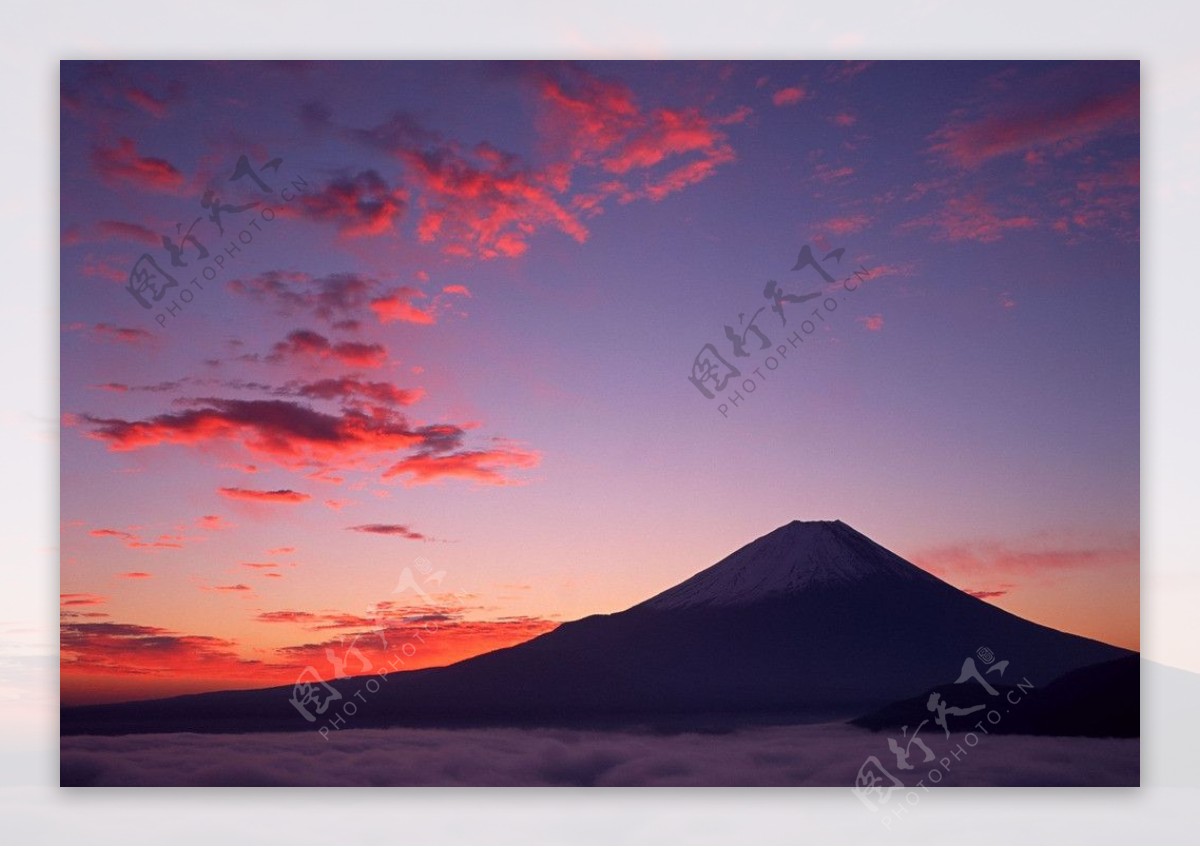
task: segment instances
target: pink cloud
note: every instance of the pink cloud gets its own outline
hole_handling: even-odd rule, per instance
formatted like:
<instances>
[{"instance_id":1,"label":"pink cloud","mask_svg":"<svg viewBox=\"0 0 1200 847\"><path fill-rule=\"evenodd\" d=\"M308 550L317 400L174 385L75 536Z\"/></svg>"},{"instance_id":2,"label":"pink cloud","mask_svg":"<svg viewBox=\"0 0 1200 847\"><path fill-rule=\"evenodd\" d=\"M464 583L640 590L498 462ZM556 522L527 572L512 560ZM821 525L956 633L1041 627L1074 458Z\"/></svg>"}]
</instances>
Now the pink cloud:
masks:
<instances>
[{"instance_id":1,"label":"pink cloud","mask_svg":"<svg viewBox=\"0 0 1200 847\"><path fill-rule=\"evenodd\" d=\"M775 106L788 106L797 104L807 98L808 93L804 87L799 85L778 89L772 96L772 101Z\"/></svg>"},{"instance_id":2,"label":"pink cloud","mask_svg":"<svg viewBox=\"0 0 1200 847\"><path fill-rule=\"evenodd\" d=\"M854 214L830 219L817 224L816 229L817 231L839 236L849 235L860 231L869 226L872 220L869 216L861 214Z\"/></svg>"},{"instance_id":3,"label":"pink cloud","mask_svg":"<svg viewBox=\"0 0 1200 847\"><path fill-rule=\"evenodd\" d=\"M1070 100L1062 98L1033 105L1017 105L1005 113L966 123L958 122L949 124L937 132L932 150L942 153L962 168L975 168L993 158L1049 148L1066 143L1070 149L1076 149L1106 131L1125 125L1136 131L1140 100L1138 88L1134 86L1119 91L1089 92Z\"/></svg>"},{"instance_id":4,"label":"pink cloud","mask_svg":"<svg viewBox=\"0 0 1200 847\"><path fill-rule=\"evenodd\" d=\"M287 489L271 490L254 490L235 487L223 487L218 489L218 493L227 498L262 503L298 504L311 499L311 495Z\"/></svg>"},{"instance_id":5,"label":"pink cloud","mask_svg":"<svg viewBox=\"0 0 1200 847\"><path fill-rule=\"evenodd\" d=\"M381 323L402 322L429 326L437 321L432 309L422 309L411 301L427 297L417 289L405 286L394 290L384 296L371 301L370 307Z\"/></svg>"},{"instance_id":6,"label":"pink cloud","mask_svg":"<svg viewBox=\"0 0 1200 847\"><path fill-rule=\"evenodd\" d=\"M122 138L114 148L94 147L92 155L93 168L105 181L128 183L141 190L174 193L184 185L184 175L164 158L144 157L138 154L135 142L129 138Z\"/></svg>"},{"instance_id":7,"label":"pink cloud","mask_svg":"<svg viewBox=\"0 0 1200 847\"><path fill-rule=\"evenodd\" d=\"M351 177L341 177L334 179L317 191L300 194L289 204L279 207L279 214L335 224L340 234L347 238L374 236L392 232L406 209L409 197L408 192L401 188L392 188L375 170L368 170Z\"/></svg>"},{"instance_id":8,"label":"pink cloud","mask_svg":"<svg viewBox=\"0 0 1200 847\"><path fill-rule=\"evenodd\" d=\"M1036 221L1028 215L1015 215L1005 216L978 195L949 198L938 212L909 222L906 227L928 227L934 229L934 239L950 241L972 240L986 243L1000 240L1007 230L1029 229L1036 226Z\"/></svg>"},{"instance_id":9,"label":"pink cloud","mask_svg":"<svg viewBox=\"0 0 1200 847\"><path fill-rule=\"evenodd\" d=\"M863 324L868 331L878 332L884 327L884 319L882 315L878 314L871 315L858 318L858 321Z\"/></svg>"}]
</instances>

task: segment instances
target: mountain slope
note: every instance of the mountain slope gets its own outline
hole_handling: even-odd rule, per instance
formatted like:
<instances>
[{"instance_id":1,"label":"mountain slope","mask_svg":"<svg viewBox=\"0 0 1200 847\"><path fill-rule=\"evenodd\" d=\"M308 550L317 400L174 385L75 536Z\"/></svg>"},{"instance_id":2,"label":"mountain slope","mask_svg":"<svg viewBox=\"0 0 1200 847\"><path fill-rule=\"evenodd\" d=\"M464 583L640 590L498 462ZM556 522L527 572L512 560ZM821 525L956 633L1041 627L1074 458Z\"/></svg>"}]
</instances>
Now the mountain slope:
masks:
<instances>
[{"instance_id":1,"label":"mountain slope","mask_svg":"<svg viewBox=\"0 0 1200 847\"><path fill-rule=\"evenodd\" d=\"M441 668L390 674L377 692L359 702L344 726L507 724L587 724L726 725L753 721L847 719L945 683L980 646L988 646L1016 672L1045 683L1077 668L1129 655L1128 651L1031 623L983 602L925 573L841 522L794 522L752 542L691 579L621 613L593 616L567 624L530 641ZM291 686L250 692L222 692L141 703L63 709L63 734L94 732L302 730L310 727L290 704ZM339 679L336 686L347 692L321 721L350 701L357 682Z\"/></svg>"}]
</instances>

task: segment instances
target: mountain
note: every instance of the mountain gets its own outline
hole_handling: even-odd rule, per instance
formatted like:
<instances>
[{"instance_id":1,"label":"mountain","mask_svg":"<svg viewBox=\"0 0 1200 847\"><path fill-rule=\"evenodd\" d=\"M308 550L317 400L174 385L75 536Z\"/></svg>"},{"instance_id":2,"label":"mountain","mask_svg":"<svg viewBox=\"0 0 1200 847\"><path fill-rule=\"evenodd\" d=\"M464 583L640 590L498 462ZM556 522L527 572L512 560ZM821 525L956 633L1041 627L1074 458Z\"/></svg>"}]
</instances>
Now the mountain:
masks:
<instances>
[{"instance_id":1,"label":"mountain","mask_svg":"<svg viewBox=\"0 0 1200 847\"><path fill-rule=\"evenodd\" d=\"M989 734L1007 734L1128 738L1140 737L1140 658L1136 655L1129 656L1071 671L1044 687L1025 688L995 684L997 694L990 700L1004 712L1002 716L986 724ZM932 716L926 705L935 691L931 690L850 721L855 725L874 730L896 731L901 726L916 726ZM964 721L968 728L983 717L977 714ZM942 685L937 693L946 692L948 687ZM977 691L978 699L987 700Z\"/></svg>"},{"instance_id":2,"label":"mountain","mask_svg":"<svg viewBox=\"0 0 1200 847\"><path fill-rule=\"evenodd\" d=\"M839 521L792 522L756 540L684 582L621 613L587 616L522 644L438 668L389 674L374 691L353 699L358 680L337 680L342 695L316 723L307 723L289 701L293 687L194 695L137 703L66 708L61 713L62 734L191 731L299 730L323 726L339 708L348 713L335 727L497 725L647 725L668 728L722 728L750 722L847 720L954 680L966 658L987 647L1016 674L1042 685L1072 670L1130 655L1129 651L1032 623L970 596L923 571Z\"/></svg>"}]
</instances>

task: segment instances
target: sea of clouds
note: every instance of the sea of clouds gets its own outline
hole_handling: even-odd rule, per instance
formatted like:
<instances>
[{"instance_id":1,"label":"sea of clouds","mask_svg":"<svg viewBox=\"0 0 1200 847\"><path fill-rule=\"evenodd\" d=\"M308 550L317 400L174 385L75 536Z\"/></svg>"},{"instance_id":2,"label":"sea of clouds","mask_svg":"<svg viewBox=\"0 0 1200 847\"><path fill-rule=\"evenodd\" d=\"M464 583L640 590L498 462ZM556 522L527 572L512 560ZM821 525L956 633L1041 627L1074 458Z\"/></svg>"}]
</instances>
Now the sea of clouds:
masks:
<instances>
[{"instance_id":1,"label":"sea of clouds","mask_svg":"<svg viewBox=\"0 0 1200 847\"><path fill-rule=\"evenodd\" d=\"M61 742L60 771L63 786L851 786L860 767L872 755L910 786L959 746L961 735L946 742L938 733L927 738L937 758L928 765L914 748L914 771L901 772L888 749L888 733L878 734L840 724L749 728L724 734L690 733L671 734L555 729L424 729L342 730L325 739L316 732L233 734L165 734L64 737ZM941 784L963 786L1126 786L1139 784L1139 740L995 736L981 736L943 771Z\"/></svg>"}]
</instances>

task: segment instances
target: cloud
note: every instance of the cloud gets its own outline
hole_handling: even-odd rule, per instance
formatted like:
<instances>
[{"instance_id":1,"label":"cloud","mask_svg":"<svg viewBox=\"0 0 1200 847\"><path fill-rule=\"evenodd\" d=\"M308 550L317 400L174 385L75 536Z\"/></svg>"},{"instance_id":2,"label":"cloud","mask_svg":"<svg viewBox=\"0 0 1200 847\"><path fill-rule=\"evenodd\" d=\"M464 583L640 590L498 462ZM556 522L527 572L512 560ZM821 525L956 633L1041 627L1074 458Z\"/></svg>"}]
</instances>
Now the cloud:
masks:
<instances>
[{"instance_id":1,"label":"cloud","mask_svg":"<svg viewBox=\"0 0 1200 847\"><path fill-rule=\"evenodd\" d=\"M139 156L134 140L122 137L115 148L95 147L92 152L92 165L101 178L110 183L126 183L142 190L171 193L178 191L184 185L184 175L165 159Z\"/></svg>"},{"instance_id":2,"label":"cloud","mask_svg":"<svg viewBox=\"0 0 1200 847\"><path fill-rule=\"evenodd\" d=\"M207 677L215 673L226 679L251 677L261 672L262 661L241 659L235 642L208 636L184 635L159 627L112 622L84 622L66 621L60 627L61 660L64 688L69 688L72 676L80 674L97 674L146 677Z\"/></svg>"},{"instance_id":3,"label":"cloud","mask_svg":"<svg viewBox=\"0 0 1200 847\"><path fill-rule=\"evenodd\" d=\"M287 489L269 490L256 490L233 487L223 487L218 489L218 493L227 498L265 503L277 503L296 504L311 500L311 495Z\"/></svg>"},{"instance_id":4,"label":"cloud","mask_svg":"<svg viewBox=\"0 0 1200 847\"><path fill-rule=\"evenodd\" d=\"M205 515L200 518L199 523L200 528L211 531L219 531L233 528L233 525L226 522L221 516L215 515Z\"/></svg>"},{"instance_id":5,"label":"cloud","mask_svg":"<svg viewBox=\"0 0 1200 847\"><path fill-rule=\"evenodd\" d=\"M744 106L727 116L708 116L695 107L643 109L630 89L618 81L601 79L573 64L541 67L535 77L544 109L538 122L549 143L565 157L565 166L598 168L615 176L630 177L640 173L640 185L628 185L618 181L602 182L584 195L583 207L593 207L607 196L615 195L622 203L641 198L659 201L673 193L711 177L720 165L734 161L737 156L720 126L743 122L750 112Z\"/></svg>"},{"instance_id":6,"label":"cloud","mask_svg":"<svg viewBox=\"0 0 1200 847\"><path fill-rule=\"evenodd\" d=\"M380 282L370 277L352 273L341 273L318 277L300 272L273 270L248 279L235 279L229 283L228 290L269 307L284 316L308 315L329 323L353 317L363 310L372 296L381 286Z\"/></svg>"},{"instance_id":7,"label":"cloud","mask_svg":"<svg viewBox=\"0 0 1200 847\"><path fill-rule=\"evenodd\" d=\"M107 323L98 323L93 325L79 324L72 324L67 327L68 330L77 331L84 330L95 340L133 345L139 345L151 343L155 340L153 334L140 328L122 327Z\"/></svg>"},{"instance_id":8,"label":"cloud","mask_svg":"<svg viewBox=\"0 0 1200 847\"><path fill-rule=\"evenodd\" d=\"M143 549L147 550L166 549L183 549L183 536L162 534L154 541L146 541L136 534L130 532L106 528L90 530L89 534L94 537L107 538L114 538L122 541L129 549Z\"/></svg>"},{"instance_id":9,"label":"cloud","mask_svg":"<svg viewBox=\"0 0 1200 847\"><path fill-rule=\"evenodd\" d=\"M1139 561L1139 550L1136 542L1087 547L1051 546L1031 542L1023 545L986 539L928 548L917 552L910 559L922 568L951 581L1021 575L1027 576L1061 571L1098 569Z\"/></svg>"},{"instance_id":10,"label":"cloud","mask_svg":"<svg viewBox=\"0 0 1200 847\"><path fill-rule=\"evenodd\" d=\"M255 569L268 569L282 567L278 563L270 562L242 562L241 565L248 568Z\"/></svg>"},{"instance_id":11,"label":"cloud","mask_svg":"<svg viewBox=\"0 0 1200 847\"><path fill-rule=\"evenodd\" d=\"M1137 84L1115 89L1079 91L1073 88L1060 94L1054 91L1038 102L1011 104L1003 112L973 121L949 123L935 133L932 151L942 154L957 166L968 169L976 168L994 158L1059 148L1071 152L1110 130L1136 131L1140 99Z\"/></svg>"},{"instance_id":12,"label":"cloud","mask_svg":"<svg viewBox=\"0 0 1200 847\"><path fill-rule=\"evenodd\" d=\"M406 171L420 190L423 213L417 229L419 240L426 243L445 239L449 254L487 259L520 256L527 250L529 235L543 227L553 227L579 242L587 240L588 232L576 216L565 208L557 197L555 175L533 170L517 158L486 144L479 144L469 152L457 150L456 145L444 145L431 149L403 149L394 152L406 165Z\"/></svg>"},{"instance_id":13,"label":"cloud","mask_svg":"<svg viewBox=\"0 0 1200 847\"><path fill-rule=\"evenodd\" d=\"M558 63L522 67L514 73L537 92L538 164L484 141L470 145L425 129L411 116L399 113L374 127L348 131L349 136L400 161L417 214L416 235L421 242L438 244L447 255L488 259L520 257L528 250L531 238L544 229L554 229L581 243L590 235L580 216L600 213L604 200L659 200L711 176L719 165L734 160L733 151L719 127L744 121L749 112L744 106L727 116L707 116L696 108L643 108L626 85L595 76L577 65ZM579 190L579 182L592 182Z\"/></svg>"},{"instance_id":14,"label":"cloud","mask_svg":"<svg viewBox=\"0 0 1200 847\"><path fill-rule=\"evenodd\" d=\"M152 577L152 573L137 571L127 572L118 575L124 578L135 579L143 579Z\"/></svg>"},{"instance_id":15,"label":"cloud","mask_svg":"<svg viewBox=\"0 0 1200 847\"><path fill-rule=\"evenodd\" d=\"M834 125L845 128L855 125L857 122L857 117L853 114L844 110L832 116L830 120Z\"/></svg>"},{"instance_id":16,"label":"cloud","mask_svg":"<svg viewBox=\"0 0 1200 847\"><path fill-rule=\"evenodd\" d=\"M162 246L162 236L139 224L112 220L102 220L96 225L95 230L98 236L103 239L121 239L154 246Z\"/></svg>"},{"instance_id":17,"label":"cloud","mask_svg":"<svg viewBox=\"0 0 1200 847\"><path fill-rule=\"evenodd\" d=\"M412 456L394 464L383 473L384 479L399 476L409 476L408 485L431 482L443 478L461 478L484 484L503 485L513 483L505 474L505 470L510 468L525 469L536 467L541 459L539 453L513 449L495 449L483 451L462 451L442 454L428 453Z\"/></svg>"},{"instance_id":18,"label":"cloud","mask_svg":"<svg viewBox=\"0 0 1200 847\"><path fill-rule=\"evenodd\" d=\"M289 204L279 207L278 211L282 216L303 218L320 223L334 223L343 237L352 238L382 235L393 231L406 209L409 195L403 188L392 188L376 170L367 170L352 176L342 176L334 179L317 191L300 194Z\"/></svg>"},{"instance_id":19,"label":"cloud","mask_svg":"<svg viewBox=\"0 0 1200 847\"><path fill-rule=\"evenodd\" d=\"M228 735L178 733L147 736L64 736L60 745L60 773L63 786L420 786L459 787L482 786L800 786L848 789L866 758L888 756L885 736L839 723L742 728L724 732L668 732L547 728L360 729L349 719L325 740L316 730ZM985 737L967 766L944 770L943 784L961 786L1138 785L1139 740L1042 737L991 734ZM370 695L363 689L360 710L372 709Z\"/></svg>"},{"instance_id":20,"label":"cloud","mask_svg":"<svg viewBox=\"0 0 1200 847\"><path fill-rule=\"evenodd\" d=\"M986 600L1006 596L1009 592L1010 588L1003 588L991 590L967 590L966 593L978 599Z\"/></svg>"},{"instance_id":21,"label":"cloud","mask_svg":"<svg viewBox=\"0 0 1200 847\"><path fill-rule=\"evenodd\" d=\"M794 105L799 103L808 98L808 93L804 86L799 85L778 89L772 96L772 101L774 105L778 107Z\"/></svg>"},{"instance_id":22,"label":"cloud","mask_svg":"<svg viewBox=\"0 0 1200 847\"><path fill-rule=\"evenodd\" d=\"M932 228L935 240L954 241L971 240L986 243L999 241L1008 230L1018 230L1034 228L1037 224L1035 219L1025 214L1005 215L977 194L967 196L949 198L937 212L911 221L904 225L905 228Z\"/></svg>"},{"instance_id":23,"label":"cloud","mask_svg":"<svg viewBox=\"0 0 1200 847\"><path fill-rule=\"evenodd\" d=\"M60 606L67 607L102 605L107 602L107 597L86 593L64 593L60 595Z\"/></svg>"},{"instance_id":24,"label":"cloud","mask_svg":"<svg viewBox=\"0 0 1200 847\"><path fill-rule=\"evenodd\" d=\"M326 104L315 101L309 101L300 106L300 121L303 127L311 132L321 132L331 127L332 110Z\"/></svg>"},{"instance_id":25,"label":"cloud","mask_svg":"<svg viewBox=\"0 0 1200 847\"><path fill-rule=\"evenodd\" d=\"M435 324L436 318L432 311L413 305L412 301L427 296L416 289L406 286L394 290L385 296L371 301L370 307L381 323L385 324L395 321L426 325Z\"/></svg>"},{"instance_id":26,"label":"cloud","mask_svg":"<svg viewBox=\"0 0 1200 847\"><path fill-rule=\"evenodd\" d=\"M327 400L338 399L352 404L362 401L380 404L384 406L408 406L420 400L425 395L421 388L410 389L400 388L390 383L374 381L365 381L358 378L348 377L330 378L309 382L290 382L275 392L280 394Z\"/></svg>"},{"instance_id":27,"label":"cloud","mask_svg":"<svg viewBox=\"0 0 1200 847\"><path fill-rule=\"evenodd\" d=\"M536 453L504 447L483 451L462 449L466 428L451 424L414 425L399 413L376 408L367 413L357 409L345 409L337 415L320 412L294 402L279 400L236 400L209 398L192 401L199 406L135 421L82 415L77 420L90 428L89 436L105 442L113 452L132 451L163 444L198 447L224 441L236 441L252 454L289 469L358 467L369 457L411 450L410 456L391 464L384 476L411 475L411 483L429 482L444 477L468 478L492 484L504 484L510 481L501 469L534 467L540 458Z\"/></svg>"},{"instance_id":28,"label":"cloud","mask_svg":"<svg viewBox=\"0 0 1200 847\"><path fill-rule=\"evenodd\" d=\"M868 331L879 331L883 328L884 322L883 316L879 314L876 314L858 318L858 321L862 323Z\"/></svg>"},{"instance_id":29,"label":"cloud","mask_svg":"<svg viewBox=\"0 0 1200 847\"><path fill-rule=\"evenodd\" d=\"M265 623L308 623L321 620L320 616L313 613L301 611L281 610L282 611L262 612L256 618L257 621Z\"/></svg>"},{"instance_id":30,"label":"cloud","mask_svg":"<svg viewBox=\"0 0 1200 847\"><path fill-rule=\"evenodd\" d=\"M268 362L281 363L291 359L313 357L323 359L333 358L353 367L378 368L386 364L388 357L387 350L381 343L343 342L334 343L324 336L311 330L296 330L288 334L284 341L277 342L265 358Z\"/></svg>"},{"instance_id":31,"label":"cloud","mask_svg":"<svg viewBox=\"0 0 1200 847\"><path fill-rule=\"evenodd\" d=\"M210 590L221 592L243 592L252 591L251 587L244 584L238 584L219 586L213 586Z\"/></svg>"},{"instance_id":32,"label":"cloud","mask_svg":"<svg viewBox=\"0 0 1200 847\"><path fill-rule=\"evenodd\" d=\"M824 162L820 162L815 166L813 175L814 179L826 184L833 183L853 175L855 172L854 168L849 166L835 166Z\"/></svg>"},{"instance_id":33,"label":"cloud","mask_svg":"<svg viewBox=\"0 0 1200 847\"><path fill-rule=\"evenodd\" d=\"M849 81L869 69L876 62L870 61L840 61L826 67L825 78L832 82L838 82Z\"/></svg>"},{"instance_id":34,"label":"cloud","mask_svg":"<svg viewBox=\"0 0 1200 847\"><path fill-rule=\"evenodd\" d=\"M124 96L131 103L150 115L158 119L166 117L170 107L180 102L184 96L184 88L182 84L176 81L169 84L163 96L156 96L143 88L135 86L131 86L125 89Z\"/></svg>"},{"instance_id":35,"label":"cloud","mask_svg":"<svg viewBox=\"0 0 1200 847\"><path fill-rule=\"evenodd\" d=\"M454 285L448 285L443 287L442 291L447 294L463 296L470 298L472 295L469 289L463 285L456 284Z\"/></svg>"},{"instance_id":36,"label":"cloud","mask_svg":"<svg viewBox=\"0 0 1200 847\"><path fill-rule=\"evenodd\" d=\"M872 220L869 216L862 214L854 214L829 219L817 224L815 228L815 232L826 233L836 236L842 236L851 234L861 231L871 224Z\"/></svg>"},{"instance_id":37,"label":"cloud","mask_svg":"<svg viewBox=\"0 0 1200 847\"><path fill-rule=\"evenodd\" d=\"M398 536L412 540L425 540L426 536L411 530L406 526L395 524L366 524L348 527L348 530L365 533L394 536Z\"/></svg>"}]
</instances>

